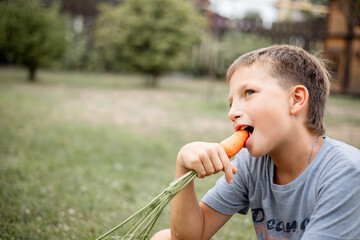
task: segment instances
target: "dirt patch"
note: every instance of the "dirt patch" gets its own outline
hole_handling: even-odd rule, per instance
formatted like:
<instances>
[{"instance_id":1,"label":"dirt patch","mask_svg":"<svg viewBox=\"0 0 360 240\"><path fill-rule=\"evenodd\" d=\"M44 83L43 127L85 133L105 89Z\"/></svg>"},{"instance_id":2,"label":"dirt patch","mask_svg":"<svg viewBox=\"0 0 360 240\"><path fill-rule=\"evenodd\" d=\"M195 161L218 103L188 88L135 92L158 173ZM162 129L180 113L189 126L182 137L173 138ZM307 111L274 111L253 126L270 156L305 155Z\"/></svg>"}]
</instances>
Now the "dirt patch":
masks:
<instances>
[{"instance_id":1,"label":"dirt patch","mask_svg":"<svg viewBox=\"0 0 360 240\"><path fill-rule=\"evenodd\" d=\"M327 104L326 112L333 115L337 115L348 116L354 118L359 119L360 122L360 111L351 111L351 108L350 110L344 106L328 105Z\"/></svg>"},{"instance_id":2,"label":"dirt patch","mask_svg":"<svg viewBox=\"0 0 360 240\"><path fill-rule=\"evenodd\" d=\"M327 127L327 131L326 135L330 136L330 137L347 143L351 145L354 145L359 148L360 146L360 126L355 127L343 124L341 125L337 125L336 127L328 128Z\"/></svg>"},{"instance_id":3,"label":"dirt patch","mask_svg":"<svg viewBox=\"0 0 360 240\"><path fill-rule=\"evenodd\" d=\"M205 116L197 111L198 106L192 106L191 112L184 113L183 109L179 111L176 106L183 104L191 104L203 97L198 94L179 91L153 90L145 89L125 89L121 90L105 89L78 89L52 88L48 94L58 95L61 102L54 110L53 117L63 119L87 121L93 124L112 123L127 128L132 128L152 131L157 129L164 128L174 129L182 132L186 135L187 133L212 131L213 132L231 132L231 125L227 118L222 116ZM360 143L360 125L348 124L344 124L350 120L353 122L360 119L360 112L335 105L328 105L326 111L330 116L336 116L327 127L327 135L359 147L357 143Z\"/></svg>"},{"instance_id":4,"label":"dirt patch","mask_svg":"<svg viewBox=\"0 0 360 240\"><path fill-rule=\"evenodd\" d=\"M65 94L67 95L61 103L56 113L61 118L86 120L94 124L108 123L112 123L124 126L140 128L175 128L178 130L194 129L199 132L213 130L225 131L231 128L229 121L209 118L199 115L184 116L182 112L173 107L178 105L179 101L188 102L197 97L183 92L140 89L118 90L96 90L90 89L86 90L82 89L80 90L63 91L65 92L58 91L57 94Z\"/></svg>"}]
</instances>

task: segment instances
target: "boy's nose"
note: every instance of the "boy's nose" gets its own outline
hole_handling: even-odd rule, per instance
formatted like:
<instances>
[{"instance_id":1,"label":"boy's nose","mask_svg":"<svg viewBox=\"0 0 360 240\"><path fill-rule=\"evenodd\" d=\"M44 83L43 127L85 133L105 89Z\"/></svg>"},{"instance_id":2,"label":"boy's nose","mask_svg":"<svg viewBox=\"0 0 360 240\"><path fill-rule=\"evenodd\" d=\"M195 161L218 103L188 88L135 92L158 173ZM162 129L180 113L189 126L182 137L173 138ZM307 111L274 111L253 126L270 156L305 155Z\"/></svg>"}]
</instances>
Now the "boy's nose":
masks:
<instances>
[{"instance_id":1,"label":"boy's nose","mask_svg":"<svg viewBox=\"0 0 360 240\"><path fill-rule=\"evenodd\" d=\"M228 116L231 121L235 121L238 118L242 117L244 114L243 110L238 106L237 107L233 104L230 109L228 113Z\"/></svg>"}]
</instances>

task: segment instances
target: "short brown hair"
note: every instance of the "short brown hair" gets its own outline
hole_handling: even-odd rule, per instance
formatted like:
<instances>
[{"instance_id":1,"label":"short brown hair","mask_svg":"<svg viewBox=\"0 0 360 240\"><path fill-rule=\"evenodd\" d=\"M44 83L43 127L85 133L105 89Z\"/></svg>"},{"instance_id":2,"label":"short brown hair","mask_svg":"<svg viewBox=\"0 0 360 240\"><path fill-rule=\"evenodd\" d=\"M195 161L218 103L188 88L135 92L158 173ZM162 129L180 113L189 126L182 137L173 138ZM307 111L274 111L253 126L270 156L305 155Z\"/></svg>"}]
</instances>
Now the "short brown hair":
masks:
<instances>
[{"instance_id":1,"label":"short brown hair","mask_svg":"<svg viewBox=\"0 0 360 240\"><path fill-rule=\"evenodd\" d=\"M318 134L323 135L325 132L325 128L323 123L326 101L329 94L330 84L330 76L325 66L324 60L314 56L299 47L287 45L276 45L256 50L243 55L236 59L229 68L226 75L227 81L229 81L237 69L238 69L242 66L249 66L255 63L260 63L264 67L264 71L270 76L279 80L280 85L287 89L292 86L299 85L303 85L308 89L309 95L309 106L308 121L307 121L309 128L315 130Z\"/></svg>"}]
</instances>

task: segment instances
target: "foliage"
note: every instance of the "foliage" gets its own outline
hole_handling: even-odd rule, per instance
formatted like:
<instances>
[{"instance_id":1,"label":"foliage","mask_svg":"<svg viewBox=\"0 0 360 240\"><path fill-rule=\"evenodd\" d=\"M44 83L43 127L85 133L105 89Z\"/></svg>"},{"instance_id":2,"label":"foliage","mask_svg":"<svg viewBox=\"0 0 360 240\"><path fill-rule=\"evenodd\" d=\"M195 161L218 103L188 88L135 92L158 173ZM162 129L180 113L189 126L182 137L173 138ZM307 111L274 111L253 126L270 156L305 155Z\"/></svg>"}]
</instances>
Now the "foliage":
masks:
<instances>
[{"instance_id":1,"label":"foliage","mask_svg":"<svg viewBox=\"0 0 360 240\"><path fill-rule=\"evenodd\" d=\"M257 28L258 27L262 27L263 25L263 21L261 16L259 12L252 10L250 10L246 12L245 15L242 20L245 21L254 22Z\"/></svg>"},{"instance_id":2,"label":"foliage","mask_svg":"<svg viewBox=\"0 0 360 240\"><path fill-rule=\"evenodd\" d=\"M48 9L38 0L31 1L25 0L13 0L9 1L2 1L0 4L0 52L9 62L25 66L29 71L29 80L35 80L35 72L39 67L48 65L53 60L61 56L66 47L65 32L65 25L63 19L59 14L59 8L55 5L51 5Z\"/></svg>"},{"instance_id":3,"label":"foliage","mask_svg":"<svg viewBox=\"0 0 360 240\"><path fill-rule=\"evenodd\" d=\"M103 62L98 53L94 47L90 45L89 41L90 41L86 34L82 33L76 33L69 30L68 37L68 45L66 50L63 55L61 63L63 69L70 70L80 70L95 71L99 71L103 70L104 66L103 67Z\"/></svg>"},{"instance_id":4,"label":"foliage","mask_svg":"<svg viewBox=\"0 0 360 240\"><path fill-rule=\"evenodd\" d=\"M311 23L318 26L320 28L326 28L327 20L327 14L320 14L315 12L307 11L303 11L302 14L304 18L304 21L308 23ZM330 6L330 0L311 0L310 2L313 4L317 5Z\"/></svg>"},{"instance_id":5,"label":"foliage","mask_svg":"<svg viewBox=\"0 0 360 240\"><path fill-rule=\"evenodd\" d=\"M69 30L68 39L69 42L66 50L62 58L62 67L65 69L77 70L82 69L83 65L83 58L86 51L87 40L85 36L81 34L74 33Z\"/></svg>"},{"instance_id":6,"label":"foliage","mask_svg":"<svg viewBox=\"0 0 360 240\"><path fill-rule=\"evenodd\" d=\"M192 49L195 43L199 40L202 34L203 20L192 4L187 1L169 0L128 0L116 7L104 5L100 8L100 14L98 21L96 35L98 49L102 52L107 65L109 68L143 72L152 76L154 81L150 84L156 84L156 77L168 71L179 70L187 66Z\"/></svg>"},{"instance_id":7,"label":"foliage","mask_svg":"<svg viewBox=\"0 0 360 240\"><path fill-rule=\"evenodd\" d=\"M223 76L226 74L227 69L232 63L235 59L244 54L250 51L271 45L273 43L269 39L250 33L243 33L236 31L227 31L223 37L220 41L219 58L219 62L216 70L218 75Z\"/></svg>"}]
</instances>

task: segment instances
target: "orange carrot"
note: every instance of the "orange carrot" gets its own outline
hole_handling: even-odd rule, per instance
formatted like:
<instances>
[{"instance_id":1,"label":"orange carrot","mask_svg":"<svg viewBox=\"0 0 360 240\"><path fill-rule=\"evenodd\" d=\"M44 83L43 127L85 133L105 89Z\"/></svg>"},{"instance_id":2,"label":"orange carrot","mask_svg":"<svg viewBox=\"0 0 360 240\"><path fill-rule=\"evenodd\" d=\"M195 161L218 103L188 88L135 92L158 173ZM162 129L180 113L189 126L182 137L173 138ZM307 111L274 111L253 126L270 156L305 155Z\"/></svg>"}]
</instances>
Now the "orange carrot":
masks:
<instances>
[{"instance_id":1,"label":"orange carrot","mask_svg":"<svg viewBox=\"0 0 360 240\"><path fill-rule=\"evenodd\" d=\"M241 130L234 133L234 134L224 140L220 142L221 147L224 149L228 157L230 158L237 154L244 145L249 135L248 131L244 130Z\"/></svg>"}]
</instances>

